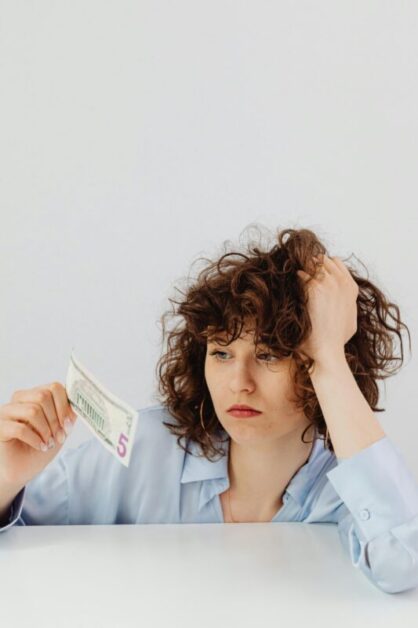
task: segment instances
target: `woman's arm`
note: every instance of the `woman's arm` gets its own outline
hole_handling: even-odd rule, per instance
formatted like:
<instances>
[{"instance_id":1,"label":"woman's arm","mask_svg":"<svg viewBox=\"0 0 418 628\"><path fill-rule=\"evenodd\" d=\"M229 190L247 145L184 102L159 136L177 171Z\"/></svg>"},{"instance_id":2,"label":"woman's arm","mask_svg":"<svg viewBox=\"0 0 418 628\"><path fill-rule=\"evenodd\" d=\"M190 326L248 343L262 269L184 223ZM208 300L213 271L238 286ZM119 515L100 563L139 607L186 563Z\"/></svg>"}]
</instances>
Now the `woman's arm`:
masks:
<instances>
[{"instance_id":1,"label":"woman's arm","mask_svg":"<svg viewBox=\"0 0 418 628\"><path fill-rule=\"evenodd\" d=\"M322 273L316 274L313 278L304 271L297 271L300 278L305 281L308 294L308 309L313 331L300 348L314 361L310 374L311 380L327 426L337 458L347 458L384 437L385 433L379 423L357 384L346 359L344 347L357 330L357 299L359 288L345 264L337 257L330 258L325 254L322 259Z\"/></svg>"},{"instance_id":2,"label":"woman's arm","mask_svg":"<svg viewBox=\"0 0 418 628\"><path fill-rule=\"evenodd\" d=\"M404 460L402 451L386 436L348 458L341 461L327 473L328 480L343 503L335 502L335 517L341 542L350 557L352 564L384 592L391 593L401 592L418 586L418 486ZM334 503L334 497L328 484L323 492L320 510L324 511L324 505Z\"/></svg>"},{"instance_id":3,"label":"woman's arm","mask_svg":"<svg viewBox=\"0 0 418 628\"><path fill-rule=\"evenodd\" d=\"M418 587L418 487L400 454L387 437L362 393L346 360L344 346L357 330L357 306L358 286L341 260L336 257L331 259L324 255L322 276L312 279L303 271L297 271L301 278L308 281L308 308L313 330L301 347L313 360L310 378L331 437L339 465L326 475L342 500L343 506L339 510L338 528L342 542L350 554L352 563L384 591L392 593Z\"/></svg>"},{"instance_id":4,"label":"woman's arm","mask_svg":"<svg viewBox=\"0 0 418 628\"><path fill-rule=\"evenodd\" d=\"M310 377L328 429L335 453L338 459L348 458L384 437L385 433L361 391L348 364L343 351L336 351L315 362Z\"/></svg>"}]
</instances>

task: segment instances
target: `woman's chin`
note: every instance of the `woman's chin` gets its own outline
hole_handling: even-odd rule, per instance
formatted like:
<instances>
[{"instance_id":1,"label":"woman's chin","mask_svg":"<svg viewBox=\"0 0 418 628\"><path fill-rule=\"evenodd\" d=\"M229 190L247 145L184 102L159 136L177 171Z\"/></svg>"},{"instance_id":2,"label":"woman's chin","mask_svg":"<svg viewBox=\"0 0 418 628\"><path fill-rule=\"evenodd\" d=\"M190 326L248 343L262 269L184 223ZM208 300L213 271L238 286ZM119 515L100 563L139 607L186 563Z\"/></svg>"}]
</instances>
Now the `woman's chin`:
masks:
<instances>
[{"instance_id":1,"label":"woman's chin","mask_svg":"<svg viewBox=\"0 0 418 628\"><path fill-rule=\"evenodd\" d=\"M265 430L255 424L245 423L245 420L239 420L231 424L227 425L225 429L236 442L254 442L262 440L269 437L269 435L265 433Z\"/></svg>"}]
</instances>

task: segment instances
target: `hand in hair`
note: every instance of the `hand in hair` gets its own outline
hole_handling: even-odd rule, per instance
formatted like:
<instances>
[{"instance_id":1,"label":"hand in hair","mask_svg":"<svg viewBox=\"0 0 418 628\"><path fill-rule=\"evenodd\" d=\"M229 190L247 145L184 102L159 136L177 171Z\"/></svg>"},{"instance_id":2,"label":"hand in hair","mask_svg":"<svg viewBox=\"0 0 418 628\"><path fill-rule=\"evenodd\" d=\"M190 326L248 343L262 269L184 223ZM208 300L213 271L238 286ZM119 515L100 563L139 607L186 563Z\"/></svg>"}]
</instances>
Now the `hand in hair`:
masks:
<instances>
[{"instance_id":1,"label":"hand in hair","mask_svg":"<svg viewBox=\"0 0 418 628\"><path fill-rule=\"evenodd\" d=\"M312 276L302 270L297 271L298 276L304 283L308 296L308 311L312 326L310 337L299 348L317 363L334 355L344 354L344 346L357 331L357 299L359 292L359 288L348 269L339 257L328 257L325 253L321 258L321 271ZM313 258L318 264L318 258Z\"/></svg>"}]
</instances>

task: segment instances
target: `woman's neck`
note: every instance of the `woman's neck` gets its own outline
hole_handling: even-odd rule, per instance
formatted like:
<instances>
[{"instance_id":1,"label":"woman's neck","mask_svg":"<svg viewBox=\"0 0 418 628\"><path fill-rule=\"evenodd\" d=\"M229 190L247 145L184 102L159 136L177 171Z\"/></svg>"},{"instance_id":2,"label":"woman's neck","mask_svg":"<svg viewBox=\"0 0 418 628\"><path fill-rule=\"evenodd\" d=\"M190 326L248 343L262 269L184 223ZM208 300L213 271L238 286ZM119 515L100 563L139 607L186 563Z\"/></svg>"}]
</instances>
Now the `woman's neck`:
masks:
<instances>
[{"instance_id":1,"label":"woman's neck","mask_svg":"<svg viewBox=\"0 0 418 628\"><path fill-rule=\"evenodd\" d=\"M306 423L303 427L279 438L265 443L238 443L231 438L229 450L229 467L230 493L236 503L250 503L257 507L269 509L280 503L283 493L291 479L309 458L314 442L305 443L301 441L301 436L306 427ZM313 429L306 430L307 439L312 440Z\"/></svg>"}]
</instances>

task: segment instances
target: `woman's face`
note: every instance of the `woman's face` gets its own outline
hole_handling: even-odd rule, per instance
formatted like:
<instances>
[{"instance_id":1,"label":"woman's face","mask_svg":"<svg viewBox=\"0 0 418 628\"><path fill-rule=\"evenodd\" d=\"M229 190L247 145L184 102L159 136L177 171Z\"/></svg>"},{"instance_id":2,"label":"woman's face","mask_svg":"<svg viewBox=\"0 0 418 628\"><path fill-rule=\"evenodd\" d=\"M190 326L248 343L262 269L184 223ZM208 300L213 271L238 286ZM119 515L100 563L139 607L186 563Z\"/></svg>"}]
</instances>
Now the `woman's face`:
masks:
<instances>
[{"instance_id":1,"label":"woman's face","mask_svg":"<svg viewBox=\"0 0 418 628\"><path fill-rule=\"evenodd\" d=\"M239 338L227 346L214 342L208 341L205 362L205 378L216 414L222 426L235 442L270 442L274 439L289 435L293 432L301 433L309 423L302 410L296 410L293 397L292 375L294 371L294 363L293 358L274 357L267 347L260 345L257 352L253 340L253 332ZM262 412L250 418L236 418L228 412L228 408L234 404L245 404ZM221 338L227 338L222 333Z\"/></svg>"}]
</instances>

